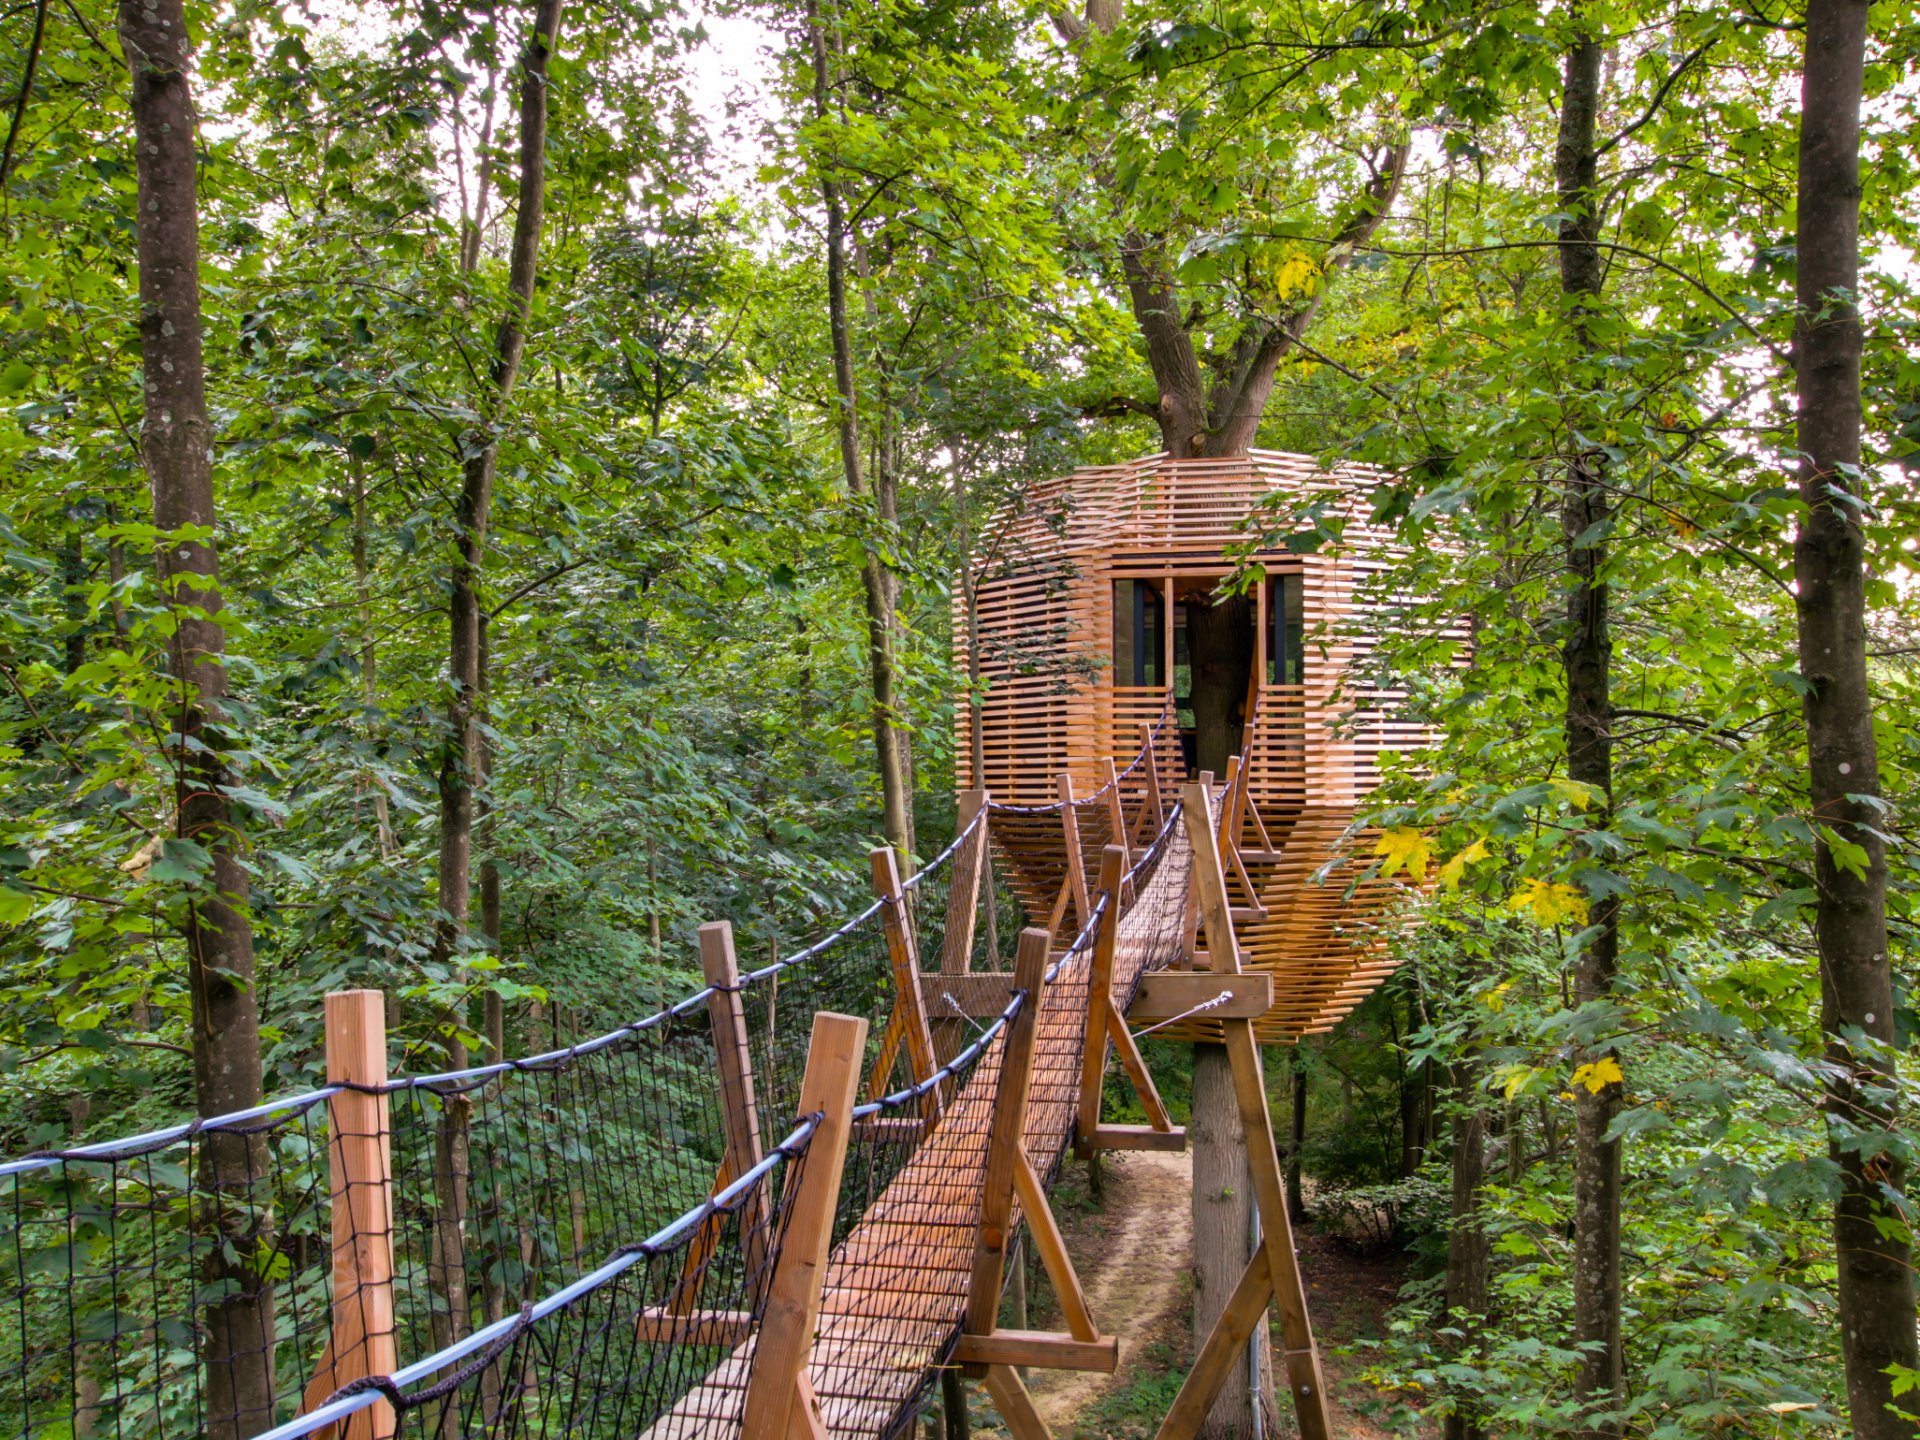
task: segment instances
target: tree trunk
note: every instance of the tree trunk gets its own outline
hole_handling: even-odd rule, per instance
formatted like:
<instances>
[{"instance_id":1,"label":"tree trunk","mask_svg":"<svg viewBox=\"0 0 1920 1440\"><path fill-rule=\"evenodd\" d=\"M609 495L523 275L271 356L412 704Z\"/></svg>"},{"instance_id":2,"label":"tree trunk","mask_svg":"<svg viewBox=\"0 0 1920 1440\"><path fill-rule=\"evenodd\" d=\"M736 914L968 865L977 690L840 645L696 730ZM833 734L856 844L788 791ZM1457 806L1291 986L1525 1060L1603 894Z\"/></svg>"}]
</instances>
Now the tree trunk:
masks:
<instances>
[{"instance_id":1,"label":"tree trunk","mask_svg":"<svg viewBox=\"0 0 1920 1440\"><path fill-rule=\"evenodd\" d=\"M1454 1109L1450 1124L1452 1152L1452 1183L1445 1283L1446 1323L1464 1332L1457 1347L1472 1348L1484 1323L1488 1309L1489 1246L1480 1215L1481 1190L1484 1181L1486 1118L1479 1086L1479 1058L1469 1048L1452 1067ZM1458 1397L1455 1412L1445 1417L1442 1440L1479 1440L1484 1433L1472 1397Z\"/></svg>"},{"instance_id":2,"label":"tree trunk","mask_svg":"<svg viewBox=\"0 0 1920 1440\"><path fill-rule=\"evenodd\" d=\"M1196 1347L1205 1340L1251 1258L1253 1222L1251 1176L1235 1095L1229 1053L1223 1045L1202 1043L1193 1046L1193 1084L1189 1134L1193 1157L1192 1203L1194 1232L1194 1334ZM1245 1362L1237 1364L1199 1431L1200 1440L1249 1440L1257 1434L1250 1373ZM1254 1344L1267 1345L1268 1325L1263 1315Z\"/></svg>"},{"instance_id":3,"label":"tree trunk","mask_svg":"<svg viewBox=\"0 0 1920 1440\"><path fill-rule=\"evenodd\" d=\"M1235 595L1210 603L1194 597L1186 601L1188 649L1196 741L1196 769L1224 777L1229 758L1238 754L1243 742L1246 704L1255 656L1254 607L1248 595Z\"/></svg>"},{"instance_id":4,"label":"tree trunk","mask_svg":"<svg viewBox=\"0 0 1920 1440\"><path fill-rule=\"evenodd\" d=\"M1620 1309L1621 1143L1605 1137L1622 1104L1622 1083L1575 1084L1573 1339L1581 1353L1578 1384L1591 1409L1582 1433L1606 1437L1621 1433L1616 1413L1624 1397ZM1609 588L1602 574L1607 557L1603 527L1610 517L1602 453L1587 448L1568 457L1562 513L1569 578L1563 665L1566 684L1565 733L1569 778L1590 787L1597 798L1585 813L1592 831L1606 829L1612 806ZM1602 291L1596 137L1604 46L1582 27L1568 49L1555 166L1561 220L1559 254L1562 292L1571 302L1580 367L1591 372L1593 344L1586 321ZM1589 930L1573 967L1576 1004L1604 1003L1611 997L1617 971L1619 901L1610 892L1592 903ZM1605 1056L1604 1048L1582 1047L1576 1063L1593 1064ZM1602 863L1597 847L1582 839L1585 862ZM1590 428L1577 408L1570 427L1577 433ZM1602 382L1590 376L1576 383L1593 390Z\"/></svg>"},{"instance_id":5,"label":"tree trunk","mask_svg":"<svg viewBox=\"0 0 1920 1440\"><path fill-rule=\"evenodd\" d=\"M475 405L483 427L470 437L456 509L455 554L449 577L449 701L447 735L439 779L441 829L438 861L441 919L436 931L433 959L444 965L468 942L477 782L484 769L478 722L485 691L485 615L479 592L498 454L498 434L520 372L535 285L544 214L548 115L548 61L556 45L561 0L537 0L521 57L518 201L508 269L508 307L497 325L488 391ZM434 1255L429 1281L433 1293L432 1326L436 1347L466 1336L472 1324L465 1269L471 1102L465 1096L448 1096L436 1132ZM465 1044L449 1034L449 1063L458 1070L467 1064ZM449 1032L465 1017L448 1017Z\"/></svg>"},{"instance_id":6,"label":"tree trunk","mask_svg":"<svg viewBox=\"0 0 1920 1440\"><path fill-rule=\"evenodd\" d=\"M181 0L121 0L118 25L130 71L136 166L141 356L144 385L141 450L152 493L154 523L162 532L200 526L206 538L172 540L156 556L160 587L178 616L171 646L172 669L184 692L174 724L182 742L176 780L177 834L204 848L210 857L210 884L187 904L184 925L193 1029L192 1046L197 1109L204 1117L255 1106L263 1099L248 880L232 809L220 787L231 783L214 732L227 690L211 464L212 430L206 402L198 270L196 122L190 89L186 18ZM211 1191L203 1221L221 1227L224 1243L209 1245L205 1282L220 1298L205 1307L205 1426L210 1440L242 1440L274 1424L274 1289L250 1264L271 1221L265 1206L255 1204L253 1179L267 1170L266 1136L215 1133L202 1140L202 1182Z\"/></svg>"},{"instance_id":7,"label":"tree trunk","mask_svg":"<svg viewBox=\"0 0 1920 1440\"><path fill-rule=\"evenodd\" d=\"M377 651L374 637L367 507L363 466L356 457L350 464L353 509L352 555L355 574L357 611L361 637L360 654L363 706L370 724L378 704ZM366 782L371 794L376 824L376 836L382 859L392 860L397 852L386 789L376 782Z\"/></svg>"},{"instance_id":8,"label":"tree trunk","mask_svg":"<svg viewBox=\"0 0 1920 1440\"><path fill-rule=\"evenodd\" d=\"M895 682L894 635L891 582L881 554L871 542L864 546L862 577L868 637L872 726L882 793L884 834L905 861L911 854L910 796L903 759ZM836 429L844 477L850 494L857 500L868 496L861 462L856 383L847 297L847 232L841 188L829 163L822 160L820 186L825 207L829 324L836 394ZM816 119L827 121L830 78L826 29L817 0L808 0L808 36L812 58ZM877 507L875 521L884 527L888 516ZM876 497L877 506L891 503L885 497Z\"/></svg>"},{"instance_id":9,"label":"tree trunk","mask_svg":"<svg viewBox=\"0 0 1920 1440\"><path fill-rule=\"evenodd\" d=\"M1309 1078L1302 1056L1302 1041L1296 1041L1293 1053L1290 1142L1286 1172L1287 1197L1290 1219L1299 1224L1307 1218L1302 1187L1302 1156L1307 1127L1309 1096Z\"/></svg>"},{"instance_id":10,"label":"tree trunk","mask_svg":"<svg viewBox=\"0 0 1920 1440\"><path fill-rule=\"evenodd\" d=\"M1863 0L1812 0L1807 9L1799 165L1796 356L1800 490L1804 511L1794 545L1799 641L1812 808L1816 819L1853 850L1844 866L1826 836L1815 832L1816 928L1827 1057L1837 1069L1827 1094L1830 1149L1842 1175L1834 1222L1842 1344L1853 1433L1864 1440L1915 1436L1916 1426L1895 1416L1894 1381L1891 1368L1918 1369L1910 1244L1887 1195L1900 1195L1906 1177L1896 1149L1874 1155L1873 1146L1898 1127L1888 1079L1896 1036L1885 914L1887 880L1876 741L1866 660L1865 539L1852 497L1860 494L1862 329L1857 309L1860 115L1869 7Z\"/></svg>"}]
</instances>

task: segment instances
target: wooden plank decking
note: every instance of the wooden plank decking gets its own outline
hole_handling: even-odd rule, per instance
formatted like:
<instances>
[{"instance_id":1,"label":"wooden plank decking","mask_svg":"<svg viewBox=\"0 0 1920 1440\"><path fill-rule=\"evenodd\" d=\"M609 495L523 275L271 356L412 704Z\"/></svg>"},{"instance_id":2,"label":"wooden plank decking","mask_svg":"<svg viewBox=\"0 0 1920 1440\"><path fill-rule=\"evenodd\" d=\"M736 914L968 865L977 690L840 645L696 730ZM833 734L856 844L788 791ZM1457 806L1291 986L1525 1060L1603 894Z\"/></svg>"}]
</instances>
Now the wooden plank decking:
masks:
<instances>
[{"instance_id":1,"label":"wooden plank decking","mask_svg":"<svg viewBox=\"0 0 1920 1440\"><path fill-rule=\"evenodd\" d=\"M847 1439L893 1435L909 1420L931 1373L948 1355L966 1307L990 1124L998 1086L1003 1041L997 1038L980 1059L953 1102L832 1253L809 1371L830 1434ZM1044 1175L1072 1141L1088 1003L1090 950L1068 959L1046 991L1039 1017L1026 1132L1027 1152ZM1187 901L1190 865L1185 831L1178 826L1151 878L1120 922L1114 965L1114 992L1130 997L1139 974L1177 954ZM737 1435L753 1345L749 1340L644 1433L643 1440L716 1440Z\"/></svg>"}]
</instances>

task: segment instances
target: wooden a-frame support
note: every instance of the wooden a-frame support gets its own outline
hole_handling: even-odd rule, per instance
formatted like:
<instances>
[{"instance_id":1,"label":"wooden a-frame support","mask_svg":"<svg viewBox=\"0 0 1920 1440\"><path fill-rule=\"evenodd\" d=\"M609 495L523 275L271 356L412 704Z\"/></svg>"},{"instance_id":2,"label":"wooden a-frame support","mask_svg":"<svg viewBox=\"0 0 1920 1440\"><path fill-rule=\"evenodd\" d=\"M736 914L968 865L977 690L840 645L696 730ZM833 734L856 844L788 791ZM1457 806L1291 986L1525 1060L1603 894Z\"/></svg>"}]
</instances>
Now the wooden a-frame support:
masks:
<instances>
[{"instance_id":1,"label":"wooden a-frame support","mask_svg":"<svg viewBox=\"0 0 1920 1440\"><path fill-rule=\"evenodd\" d=\"M1283 1361L1304 1440L1332 1440L1323 1380L1297 1260L1261 1070L1260 1054L1250 1018L1220 1020L1229 1057L1262 1235L1261 1242L1198 1353L1186 1380L1157 1433L1157 1440L1193 1440L1219 1392L1241 1363L1247 1344L1271 1303L1279 1312L1284 1346ZM1238 974L1240 968L1219 847L1211 818L1207 784L1183 786L1182 800L1211 968L1223 974Z\"/></svg>"},{"instance_id":2,"label":"wooden a-frame support","mask_svg":"<svg viewBox=\"0 0 1920 1440\"><path fill-rule=\"evenodd\" d=\"M748 1377L741 1440L827 1440L828 1432L806 1367L818 1327L820 1301L830 1253L832 1230L852 1126L852 1115L868 1028L866 1020L822 1011L814 1017L807 1064L800 1089L799 1114L822 1114L789 1197L781 1250L771 1276Z\"/></svg>"},{"instance_id":3,"label":"wooden a-frame support","mask_svg":"<svg viewBox=\"0 0 1920 1440\"><path fill-rule=\"evenodd\" d=\"M890 845L872 849L870 857L874 894L884 902L881 915L887 940L895 995L889 1019L866 1083L870 1099L885 1093L893 1065L904 1046L913 1083L922 1084L938 1070L932 1034L922 1000L916 940L895 851ZM944 1105L939 1085L928 1089L921 1102L923 1120L930 1122L938 1118Z\"/></svg>"},{"instance_id":4,"label":"wooden a-frame support","mask_svg":"<svg viewBox=\"0 0 1920 1440\"><path fill-rule=\"evenodd\" d=\"M1101 1149L1184 1151L1186 1144L1186 1130L1175 1127L1113 996L1112 981L1120 915L1120 891L1128 857L1120 845L1108 845L1103 852L1098 889L1110 897L1108 909L1095 942L1089 974L1087 1027L1083 1048L1076 1123L1075 1153L1085 1160ZM1101 1125L1100 1114L1109 1042L1114 1046L1148 1117L1148 1125Z\"/></svg>"},{"instance_id":5,"label":"wooden a-frame support","mask_svg":"<svg viewBox=\"0 0 1920 1440\"><path fill-rule=\"evenodd\" d=\"M1017 1366L1114 1372L1118 1362L1118 1341L1098 1333L1039 1177L1023 1144L1039 1013L1051 945L1049 932L1031 927L1020 934L1015 963L1015 986L1028 996L1006 1031L989 1138L966 1314L953 1359L970 1378L982 1378L1015 1440L1047 1440L1048 1432L1020 1378ZM1066 1319L1068 1333L1000 1330L997 1321L1016 1198Z\"/></svg>"}]
</instances>

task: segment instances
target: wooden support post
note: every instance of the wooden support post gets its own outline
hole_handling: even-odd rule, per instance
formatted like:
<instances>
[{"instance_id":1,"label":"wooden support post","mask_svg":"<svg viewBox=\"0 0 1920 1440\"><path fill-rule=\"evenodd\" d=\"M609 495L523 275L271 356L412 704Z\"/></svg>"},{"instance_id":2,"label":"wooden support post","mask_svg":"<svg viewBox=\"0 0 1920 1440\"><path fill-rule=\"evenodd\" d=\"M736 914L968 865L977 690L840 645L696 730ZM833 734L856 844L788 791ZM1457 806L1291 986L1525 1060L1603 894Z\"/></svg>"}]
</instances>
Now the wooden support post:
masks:
<instances>
[{"instance_id":1,"label":"wooden support post","mask_svg":"<svg viewBox=\"0 0 1920 1440\"><path fill-rule=\"evenodd\" d=\"M388 1096L373 1091L387 1082L384 994L376 989L328 993L323 1004L328 1083L354 1086L328 1099L332 1267L332 1327L328 1345L304 1393L302 1411L313 1409L346 1383L372 1375L388 1375L398 1368L393 1282L394 1277L391 1136ZM388 1440L396 1431L393 1406L383 1398L333 1429L336 1440Z\"/></svg>"},{"instance_id":2,"label":"wooden support post","mask_svg":"<svg viewBox=\"0 0 1920 1440\"><path fill-rule=\"evenodd\" d=\"M1115 761L1110 757L1103 757L1101 762L1102 770L1102 782L1107 794L1109 819L1110 843L1121 848L1127 869L1131 867L1131 852L1125 821L1121 787Z\"/></svg>"},{"instance_id":3,"label":"wooden support post","mask_svg":"<svg viewBox=\"0 0 1920 1440\"><path fill-rule=\"evenodd\" d=\"M1229 757L1226 785L1226 798L1223 804L1219 837L1219 852L1224 866L1230 866L1241 882L1247 896L1250 909L1249 918L1264 919L1266 914L1240 856L1239 838L1248 778L1240 756Z\"/></svg>"},{"instance_id":4,"label":"wooden support post","mask_svg":"<svg viewBox=\"0 0 1920 1440\"><path fill-rule=\"evenodd\" d=\"M1151 813L1154 834L1165 824L1165 810L1161 792L1158 760L1154 737L1154 725L1150 722L1141 722L1143 762L1146 774L1147 798L1144 813Z\"/></svg>"},{"instance_id":5,"label":"wooden support post","mask_svg":"<svg viewBox=\"0 0 1920 1440\"><path fill-rule=\"evenodd\" d=\"M910 1073L916 1085L929 1079L939 1067L921 998L916 940L893 848L887 845L870 851L874 893L886 902L882 912L895 986L894 1013L908 1057ZM930 1120L941 1114L942 1100L938 1086L930 1088L923 1100L923 1111Z\"/></svg>"},{"instance_id":6,"label":"wooden support post","mask_svg":"<svg viewBox=\"0 0 1920 1440\"><path fill-rule=\"evenodd\" d=\"M740 990L739 969L730 921L704 923L698 931L702 966L706 983L713 991L708 1000L721 1093L726 1146L715 1193L760 1163L764 1153L758 1117L747 1025ZM746 1239L749 1274L764 1283L766 1233L758 1195L741 1214L741 1232ZM684 1287L689 1305L698 1285Z\"/></svg>"},{"instance_id":7,"label":"wooden support post","mask_svg":"<svg viewBox=\"0 0 1920 1440\"><path fill-rule=\"evenodd\" d=\"M1057 779L1057 797L1064 802L1062 809L1062 826L1067 875L1073 901L1076 932L1087 924L1091 909L1079 833L1074 784L1071 775L1062 772Z\"/></svg>"},{"instance_id":8,"label":"wooden support post","mask_svg":"<svg viewBox=\"0 0 1920 1440\"><path fill-rule=\"evenodd\" d=\"M1284 1360L1303 1440L1330 1440L1332 1433L1323 1380L1300 1276L1251 1019L1234 1018L1221 1021L1234 1079L1237 1105L1242 1123L1262 1241L1200 1351L1178 1397L1158 1431L1158 1440L1193 1440L1222 1384L1237 1370L1246 1345L1270 1302L1279 1310L1285 1349ZM1240 970L1220 853L1209 817L1207 786L1199 784L1183 787L1183 804L1212 968L1228 975Z\"/></svg>"},{"instance_id":9,"label":"wooden support post","mask_svg":"<svg viewBox=\"0 0 1920 1440\"><path fill-rule=\"evenodd\" d=\"M939 972L949 975L970 973L984 865L989 845L988 820L983 817L974 839L954 856ZM962 792L958 798L957 825L962 833L987 809L990 797L984 788Z\"/></svg>"},{"instance_id":10,"label":"wooden support post","mask_svg":"<svg viewBox=\"0 0 1920 1440\"><path fill-rule=\"evenodd\" d=\"M1028 927L1019 937L1015 963L1015 985L1028 995L1005 1032L987 1152L980 1211L964 1330L978 1334L990 1334L995 1327L1011 1229L1017 1156L1023 1141L1038 1018L1052 938L1046 931ZM980 1378L984 1372L971 1366L969 1378Z\"/></svg>"},{"instance_id":11,"label":"wooden support post","mask_svg":"<svg viewBox=\"0 0 1920 1440\"><path fill-rule=\"evenodd\" d=\"M1184 1132L1175 1128L1112 995L1112 975L1119 920L1117 903L1110 908L1095 942L1089 970L1087 1031L1083 1045L1075 1137L1075 1154L1084 1159L1105 1148L1185 1149ZM1113 1043L1150 1119L1150 1131L1161 1137L1137 1143L1133 1128L1103 1126L1099 1119L1109 1040ZM1118 886L1125 862L1124 852L1116 845L1103 850L1099 889L1111 895Z\"/></svg>"},{"instance_id":12,"label":"wooden support post","mask_svg":"<svg viewBox=\"0 0 1920 1440\"><path fill-rule=\"evenodd\" d=\"M800 1088L799 1113L824 1115L800 1167L798 1185L789 1199L781 1251L772 1277L747 1380L741 1440L823 1440L827 1433L806 1369L817 1327L819 1304L830 1252L831 1234L851 1130L852 1112L868 1028L866 1020L822 1011L814 1017L807 1065Z\"/></svg>"},{"instance_id":13,"label":"wooden support post","mask_svg":"<svg viewBox=\"0 0 1920 1440\"><path fill-rule=\"evenodd\" d=\"M1074 1152L1082 1159L1092 1158L1095 1148L1094 1136L1099 1124L1109 1037L1110 998L1119 906L1117 891L1124 864L1124 850L1113 844L1103 850L1099 886L1109 896L1108 909L1091 954L1088 985L1088 1011L1082 1053Z\"/></svg>"}]
</instances>

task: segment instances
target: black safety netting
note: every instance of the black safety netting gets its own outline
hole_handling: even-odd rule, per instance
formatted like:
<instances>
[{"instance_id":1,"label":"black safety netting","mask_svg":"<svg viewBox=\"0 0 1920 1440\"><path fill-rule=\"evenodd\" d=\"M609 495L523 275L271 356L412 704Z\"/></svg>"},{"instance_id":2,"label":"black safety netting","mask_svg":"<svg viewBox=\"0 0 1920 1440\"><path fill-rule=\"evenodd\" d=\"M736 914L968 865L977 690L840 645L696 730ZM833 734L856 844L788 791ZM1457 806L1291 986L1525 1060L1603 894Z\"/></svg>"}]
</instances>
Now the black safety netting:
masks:
<instances>
[{"instance_id":1,"label":"black safety netting","mask_svg":"<svg viewBox=\"0 0 1920 1440\"><path fill-rule=\"evenodd\" d=\"M328 1341L331 1306L326 1092L317 1092L212 1122L177 1126L130 1139L17 1160L0 1167L0 1267L8 1292L0 1312L0 1402L12 1433L24 1437L211 1436L221 1440L258 1433L296 1405L313 1359Z\"/></svg>"},{"instance_id":2,"label":"black safety netting","mask_svg":"<svg viewBox=\"0 0 1920 1440\"><path fill-rule=\"evenodd\" d=\"M324 1434L359 1440L378 1435L427 1440L483 1435L495 1440L556 1436L660 1440L738 1432L746 1405L749 1340L759 1327L818 1127L818 1115L809 1117L754 1168L642 1241L617 1247L580 1277L412 1364L340 1387L266 1440Z\"/></svg>"}]
</instances>

